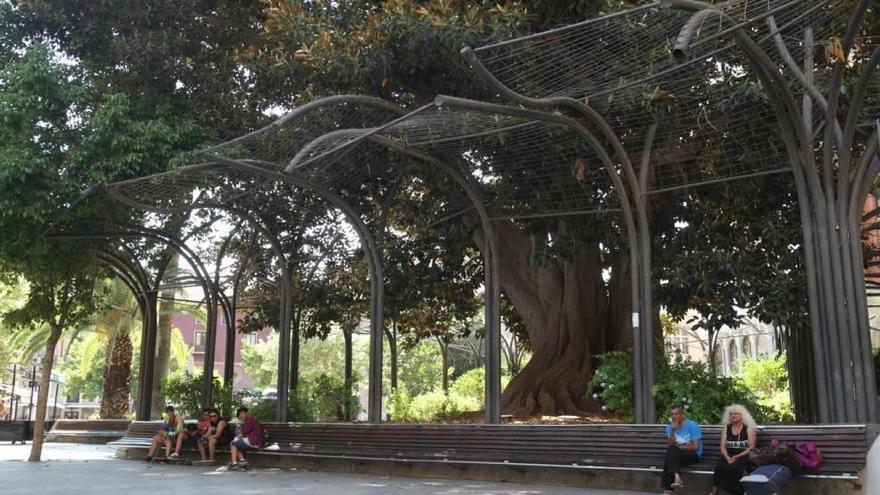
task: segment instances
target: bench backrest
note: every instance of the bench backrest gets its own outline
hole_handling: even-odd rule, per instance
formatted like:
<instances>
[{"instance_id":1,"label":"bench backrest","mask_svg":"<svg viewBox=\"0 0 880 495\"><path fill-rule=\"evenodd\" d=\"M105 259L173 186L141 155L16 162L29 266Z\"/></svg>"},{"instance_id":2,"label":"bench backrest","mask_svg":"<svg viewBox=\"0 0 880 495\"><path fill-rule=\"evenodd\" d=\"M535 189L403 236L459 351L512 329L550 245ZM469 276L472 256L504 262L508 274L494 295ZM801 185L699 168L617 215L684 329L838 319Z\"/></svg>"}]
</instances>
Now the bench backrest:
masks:
<instances>
[{"instance_id":1,"label":"bench backrest","mask_svg":"<svg viewBox=\"0 0 880 495\"><path fill-rule=\"evenodd\" d=\"M66 419L64 420L57 420L53 426L52 431L127 431L131 421L124 419L79 420L74 420Z\"/></svg>"},{"instance_id":2,"label":"bench backrest","mask_svg":"<svg viewBox=\"0 0 880 495\"><path fill-rule=\"evenodd\" d=\"M665 444L662 425L446 425L311 423L265 423L265 427L272 442L277 442L281 452L304 453L409 459L442 459L468 461L590 465L632 467L661 467ZM858 472L866 465L866 431L864 425L824 426L805 426L769 426L759 428L758 446L768 444L773 437L789 443L812 440L824 451L825 461L820 473ZM721 427L704 425L704 464L712 465L718 459ZM132 422L126 437L152 437L158 429L157 422Z\"/></svg>"}]
</instances>

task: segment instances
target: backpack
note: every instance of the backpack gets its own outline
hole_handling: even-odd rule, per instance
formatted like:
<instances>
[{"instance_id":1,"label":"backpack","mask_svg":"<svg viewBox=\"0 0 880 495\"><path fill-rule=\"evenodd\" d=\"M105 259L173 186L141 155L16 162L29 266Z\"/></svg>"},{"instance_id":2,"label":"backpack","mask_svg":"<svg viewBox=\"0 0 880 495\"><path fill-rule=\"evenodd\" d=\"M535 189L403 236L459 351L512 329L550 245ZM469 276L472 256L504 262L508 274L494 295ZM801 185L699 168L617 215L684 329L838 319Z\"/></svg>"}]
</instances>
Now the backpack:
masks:
<instances>
[{"instance_id":1,"label":"backpack","mask_svg":"<svg viewBox=\"0 0 880 495\"><path fill-rule=\"evenodd\" d=\"M796 443L792 449L793 454L799 461L802 467L808 469L818 469L823 464L823 455L820 449L817 448L816 443L811 441L809 442Z\"/></svg>"}]
</instances>

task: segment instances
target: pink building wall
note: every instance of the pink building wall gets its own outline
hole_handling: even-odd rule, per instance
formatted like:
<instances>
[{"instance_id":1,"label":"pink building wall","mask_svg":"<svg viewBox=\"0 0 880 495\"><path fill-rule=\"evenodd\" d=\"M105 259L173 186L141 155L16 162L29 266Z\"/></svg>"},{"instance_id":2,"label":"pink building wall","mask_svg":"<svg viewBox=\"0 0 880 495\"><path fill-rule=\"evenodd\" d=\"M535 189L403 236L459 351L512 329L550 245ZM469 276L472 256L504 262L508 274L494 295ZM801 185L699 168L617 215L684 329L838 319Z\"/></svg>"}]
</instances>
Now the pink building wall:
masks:
<instances>
[{"instance_id":1,"label":"pink building wall","mask_svg":"<svg viewBox=\"0 0 880 495\"><path fill-rule=\"evenodd\" d=\"M194 348L193 356L195 372L199 374L203 369L205 352L204 345L206 341L206 325L191 315L178 313L172 316L172 326L180 330L187 345ZM245 373L241 365L241 348L244 341L256 342L267 339L273 330L269 328L265 328L254 334L237 334L235 342L234 365L234 381L236 389L249 389L253 388L253 383ZM215 373L222 376L225 367L226 345L226 337L227 327L221 313L218 313L218 320L214 369Z\"/></svg>"}]
</instances>

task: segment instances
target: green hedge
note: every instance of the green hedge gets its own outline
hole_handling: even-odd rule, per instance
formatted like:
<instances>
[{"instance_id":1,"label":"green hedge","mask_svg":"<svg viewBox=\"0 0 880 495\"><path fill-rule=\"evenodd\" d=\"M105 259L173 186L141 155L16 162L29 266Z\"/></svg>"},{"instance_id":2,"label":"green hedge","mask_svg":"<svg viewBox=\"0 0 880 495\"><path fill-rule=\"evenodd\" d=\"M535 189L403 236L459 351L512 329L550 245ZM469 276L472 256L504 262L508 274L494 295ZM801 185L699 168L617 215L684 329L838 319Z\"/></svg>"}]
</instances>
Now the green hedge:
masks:
<instances>
[{"instance_id":1,"label":"green hedge","mask_svg":"<svg viewBox=\"0 0 880 495\"><path fill-rule=\"evenodd\" d=\"M672 404L681 403L686 408L688 417L699 423L710 424L719 423L725 407L733 403L741 404L749 409L756 421L764 423L774 419L773 411L759 403L757 398L740 379L716 376L705 363L683 359L679 354L673 358L661 359L655 366L655 384L652 390L656 406L656 422L663 423L668 422L668 409ZM600 356L600 365L588 387L588 394L601 402L604 410L622 417L627 422L634 422L633 383L633 371L631 355L627 353L612 352Z\"/></svg>"}]
</instances>

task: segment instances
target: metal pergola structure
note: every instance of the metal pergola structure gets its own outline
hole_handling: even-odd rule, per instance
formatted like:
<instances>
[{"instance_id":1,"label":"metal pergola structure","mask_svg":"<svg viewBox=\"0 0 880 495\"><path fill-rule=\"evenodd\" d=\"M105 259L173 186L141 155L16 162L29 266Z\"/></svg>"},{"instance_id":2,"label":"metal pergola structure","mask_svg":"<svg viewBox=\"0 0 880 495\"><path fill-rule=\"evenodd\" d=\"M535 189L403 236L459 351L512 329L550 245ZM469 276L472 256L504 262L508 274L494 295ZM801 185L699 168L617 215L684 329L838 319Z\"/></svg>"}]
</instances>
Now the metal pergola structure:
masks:
<instances>
[{"instance_id":1,"label":"metal pergola structure","mask_svg":"<svg viewBox=\"0 0 880 495\"><path fill-rule=\"evenodd\" d=\"M197 209L220 210L254 226L280 260L282 289L277 420L285 420L288 389L295 385L296 334L292 335L289 260L274 229L261 219L268 198L281 203L296 194L314 197L342 215L359 240L370 270L370 328L369 421L382 421L383 255L395 243L382 226L370 222L377 212L375 183L386 189L426 187L425 208L436 213L432 227L469 214L482 232L486 350L486 423L501 421L500 294L499 251L493 232L498 221L597 215L618 228L627 241L631 280L636 422L649 423L656 419L652 394L654 357L651 197L673 191L770 174L791 174L799 198L811 326L803 344L812 368L809 419L820 423L877 422L878 414L871 359L860 229L861 208L879 170L880 79L875 76L880 46L860 31L870 1L840 2L825 0L735 0L714 5L690 0L661 0L632 9L548 31L461 52L473 74L499 96L492 103L444 95L411 112L371 96L340 95L314 101L249 134L195 154L204 162L165 173L102 186L112 197L139 211L173 215ZM151 376L148 355L155 346L155 297L162 275L150 278L125 246L102 253L102 258L137 294L146 319L141 379ZM219 295L219 267L212 274L203 267L195 270L211 307L222 305L234 340L235 299ZM175 236L134 228L99 232L104 238L152 237L187 252ZM843 112L841 97L844 76L851 68L854 45L867 52ZM149 418L149 387L143 383L138 418ZM813 59L816 45L838 54L823 66ZM758 91L741 93L745 76L753 76ZM773 136L755 122L776 123ZM735 98L747 98L746 105L730 105ZM275 191L254 200L254 191Z\"/></svg>"}]
</instances>

